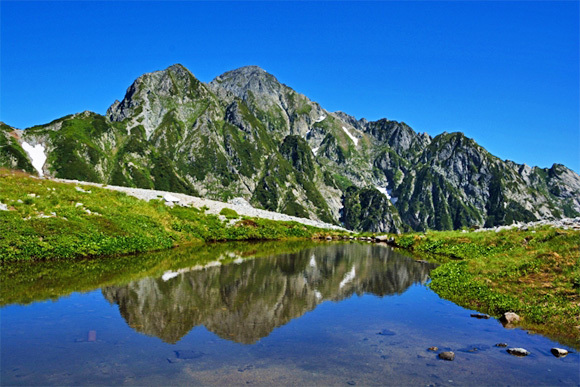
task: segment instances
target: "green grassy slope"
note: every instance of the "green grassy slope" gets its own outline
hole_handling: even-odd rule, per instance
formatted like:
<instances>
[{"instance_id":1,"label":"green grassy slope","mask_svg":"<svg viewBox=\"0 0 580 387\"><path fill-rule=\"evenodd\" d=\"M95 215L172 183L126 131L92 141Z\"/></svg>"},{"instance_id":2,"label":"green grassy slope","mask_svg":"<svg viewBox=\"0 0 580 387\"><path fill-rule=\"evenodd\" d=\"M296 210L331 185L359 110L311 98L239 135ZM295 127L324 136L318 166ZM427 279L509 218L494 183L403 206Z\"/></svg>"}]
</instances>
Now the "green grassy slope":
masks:
<instances>
[{"instance_id":1,"label":"green grassy slope","mask_svg":"<svg viewBox=\"0 0 580 387\"><path fill-rule=\"evenodd\" d=\"M66 259L91 256L114 255L165 249L183 244L207 241L242 240L272 240L298 238L311 238L336 232L319 229L293 222L279 222L256 218L224 219L218 216L206 214L202 209L180 207L170 208L161 201L146 202L121 193L89 186L85 187L33 178L24 173L0 169L0 202L8 206L9 211L0 211L0 261L42 260L47 259Z\"/></svg>"}]
</instances>

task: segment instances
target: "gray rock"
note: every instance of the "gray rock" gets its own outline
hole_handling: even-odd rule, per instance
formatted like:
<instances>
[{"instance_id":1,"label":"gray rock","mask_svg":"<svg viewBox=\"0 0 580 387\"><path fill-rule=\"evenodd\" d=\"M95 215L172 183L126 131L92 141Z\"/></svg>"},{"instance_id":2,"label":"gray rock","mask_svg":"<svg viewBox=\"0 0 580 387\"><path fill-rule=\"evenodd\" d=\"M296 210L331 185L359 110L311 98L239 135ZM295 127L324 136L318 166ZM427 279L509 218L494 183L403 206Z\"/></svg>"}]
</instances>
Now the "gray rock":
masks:
<instances>
[{"instance_id":1,"label":"gray rock","mask_svg":"<svg viewBox=\"0 0 580 387\"><path fill-rule=\"evenodd\" d=\"M167 202L179 202L180 200L180 199L176 197L169 193L165 193L165 196L164 194L163 199Z\"/></svg>"},{"instance_id":2,"label":"gray rock","mask_svg":"<svg viewBox=\"0 0 580 387\"><path fill-rule=\"evenodd\" d=\"M0 201L0 211L8 211L8 207L7 204L1 203Z\"/></svg>"},{"instance_id":3,"label":"gray rock","mask_svg":"<svg viewBox=\"0 0 580 387\"><path fill-rule=\"evenodd\" d=\"M530 353L530 352L523 348L509 348L506 350L509 354L520 357L528 356Z\"/></svg>"},{"instance_id":4,"label":"gray rock","mask_svg":"<svg viewBox=\"0 0 580 387\"><path fill-rule=\"evenodd\" d=\"M563 357L567 356L569 352L567 350L555 347L551 349L551 353L556 357Z\"/></svg>"},{"instance_id":5,"label":"gray rock","mask_svg":"<svg viewBox=\"0 0 580 387\"><path fill-rule=\"evenodd\" d=\"M447 351L439 353L438 357L443 360L449 361L453 361L455 357L455 356L454 352L450 351Z\"/></svg>"},{"instance_id":6,"label":"gray rock","mask_svg":"<svg viewBox=\"0 0 580 387\"><path fill-rule=\"evenodd\" d=\"M253 208L253 206L247 201L243 198L241 197L237 197L229 200L228 203L231 204L239 206L241 206L249 208Z\"/></svg>"},{"instance_id":7,"label":"gray rock","mask_svg":"<svg viewBox=\"0 0 580 387\"><path fill-rule=\"evenodd\" d=\"M521 317L515 313L513 312L507 312L503 314L504 315L500 318L500 322L501 322L505 325L511 325L520 321Z\"/></svg>"}]
</instances>

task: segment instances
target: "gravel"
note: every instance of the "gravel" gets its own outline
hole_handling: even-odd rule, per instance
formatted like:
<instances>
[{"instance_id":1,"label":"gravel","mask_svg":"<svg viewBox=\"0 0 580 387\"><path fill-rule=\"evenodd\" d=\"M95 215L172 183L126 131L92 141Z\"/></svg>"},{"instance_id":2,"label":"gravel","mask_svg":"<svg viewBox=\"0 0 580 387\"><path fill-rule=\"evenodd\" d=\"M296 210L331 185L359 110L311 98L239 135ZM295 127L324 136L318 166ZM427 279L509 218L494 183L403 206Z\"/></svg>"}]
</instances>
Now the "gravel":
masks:
<instances>
[{"instance_id":1,"label":"gravel","mask_svg":"<svg viewBox=\"0 0 580 387\"><path fill-rule=\"evenodd\" d=\"M90 186L94 186L111 190L123 192L139 199L148 201L154 199L164 199L168 205L177 205L200 208L207 207L206 213L218 215L223 208L229 208L236 211L239 215L279 221L293 221L307 225L322 228L349 231L341 227L319 221L291 216L270 211L253 208L244 198L236 198L232 199L227 203L197 197L179 193L155 190L107 185L96 183L64 179L51 179L58 182L70 183Z\"/></svg>"},{"instance_id":2,"label":"gravel","mask_svg":"<svg viewBox=\"0 0 580 387\"><path fill-rule=\"evenodd\" d=\"M549 219L526 223L520 223L520 222L509 225L499 226L491 228L482 228L475 230L475 232L492 231L499 232L503 230L518 229L524 231L526 231L535 227L548 226L556 228L560 228L566 230L580 230L580 216L575 218Z\"/></svg>"}]
</instances>

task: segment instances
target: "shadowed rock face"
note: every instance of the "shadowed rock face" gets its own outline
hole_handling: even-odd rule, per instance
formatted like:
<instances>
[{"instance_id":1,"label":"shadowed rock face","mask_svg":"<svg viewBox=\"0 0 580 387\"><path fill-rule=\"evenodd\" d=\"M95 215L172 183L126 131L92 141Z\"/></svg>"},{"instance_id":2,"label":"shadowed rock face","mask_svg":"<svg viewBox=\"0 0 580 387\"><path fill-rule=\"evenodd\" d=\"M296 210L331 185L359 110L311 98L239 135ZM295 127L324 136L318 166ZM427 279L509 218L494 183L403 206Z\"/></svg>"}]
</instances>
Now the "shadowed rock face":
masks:
<instances>
[{"instance_id":1,"label":"shadowed rock face","mask_svg":"<svg viewBox=\"0 0 580 387\"><path fill-rule=\"evenodd\" d=\"M167 343L176 343L195 326L202 325L222 338L245 344L249 344L269 335L275 328L281 326L311 310L326 300L338 301L355 294L371 293L380 296L402 293L414 283L426 281L429 271L433 266L416 262L382 246L353 244L315 247L297 253L243 261L226 265L199 267L166 274L161 278L147 278L121 286L103 288L102 292L106 299L119 305L120 313L132 328L145 334L158 337Z\"/></svg>"}]
</instances>

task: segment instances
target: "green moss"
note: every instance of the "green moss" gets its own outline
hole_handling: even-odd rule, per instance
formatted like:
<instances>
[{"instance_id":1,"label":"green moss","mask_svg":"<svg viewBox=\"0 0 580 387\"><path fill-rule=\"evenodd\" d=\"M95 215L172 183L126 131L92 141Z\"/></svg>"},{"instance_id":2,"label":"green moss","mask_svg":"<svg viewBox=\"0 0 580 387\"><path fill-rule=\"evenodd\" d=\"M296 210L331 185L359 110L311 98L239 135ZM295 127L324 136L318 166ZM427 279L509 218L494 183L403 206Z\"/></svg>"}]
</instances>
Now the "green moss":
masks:
<instances>
[{"instance_id":1,"label":"green moss","mask_svg":"<svg viewBox=\"0 0 580 387\"><path fill-rule=\"evenodd\" d=\"M229 219L234 219L239 218L239 215L235 210L225 207L220 211L220 215L222 215Z\"/></svg>"}]
</instances>

